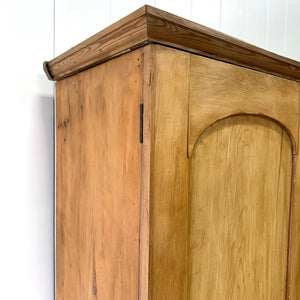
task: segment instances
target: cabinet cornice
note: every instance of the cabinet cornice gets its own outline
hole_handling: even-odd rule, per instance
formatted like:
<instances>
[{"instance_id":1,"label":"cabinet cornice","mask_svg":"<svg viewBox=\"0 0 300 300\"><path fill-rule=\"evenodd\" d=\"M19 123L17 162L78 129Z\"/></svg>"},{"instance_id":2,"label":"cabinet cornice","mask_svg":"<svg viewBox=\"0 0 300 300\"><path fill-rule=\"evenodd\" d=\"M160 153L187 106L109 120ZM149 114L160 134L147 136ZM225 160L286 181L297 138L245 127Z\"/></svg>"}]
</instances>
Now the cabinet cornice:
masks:
<instances>
[{"instance_id":1,"label":"cabinet cornice","mask_svg":"<svg viewBox=\"0 0 300 300\"><path fill-rule=\"evenodd\" d=\"M212 58L222 61L292 80L300 81L300 63L244 42L220 32L153 7L146 5L67 51L53 59L44 63L44 70L50 80L59 80L104 62L112 58L128 52L151 43L156 43Z\"/></svg>"}]
</instances>

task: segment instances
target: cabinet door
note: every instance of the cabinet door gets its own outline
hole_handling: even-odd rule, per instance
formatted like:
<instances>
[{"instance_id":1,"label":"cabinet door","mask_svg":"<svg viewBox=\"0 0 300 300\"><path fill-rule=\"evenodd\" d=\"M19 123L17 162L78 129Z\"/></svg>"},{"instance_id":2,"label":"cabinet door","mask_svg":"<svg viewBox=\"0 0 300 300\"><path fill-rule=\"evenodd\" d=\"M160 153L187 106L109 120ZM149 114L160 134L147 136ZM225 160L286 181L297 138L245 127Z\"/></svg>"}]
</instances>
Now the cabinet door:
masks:
<instances>
[{"instance_id":1,"label":"cabinet door","mask_svg":"<svg viewBox=\"0 0 300 300\"><path fill-rule=\"evenodd\" d=\"M151 173L152 190L150 197L151 216L150 245L151 256L150 277L152 299L286 299L290 294L292 299L299 297L299 227L298 191L297 162L299 115L299 84L272 76L199 56L157 46L154 56L155 65L154 98L153 161Z\"/></svg>"},{"instance_id":2,"label":"cabinet door","mask_svg":"<svg viewBox=\"0 0 300 300\"><path fill-rule=\"evenodd\" d=\"M292 200L294 191L290 189L294 181L293 156L297 151L298 143L299 103L299 87L296 83L228 64L192 55L190 70L190 99L189 156L191 160L189 206L189 271L188 290L191 299L284 299L289 294L291 245L289 239L289 233L292 229L290 222Z\"/></svg>"}]
</instances>

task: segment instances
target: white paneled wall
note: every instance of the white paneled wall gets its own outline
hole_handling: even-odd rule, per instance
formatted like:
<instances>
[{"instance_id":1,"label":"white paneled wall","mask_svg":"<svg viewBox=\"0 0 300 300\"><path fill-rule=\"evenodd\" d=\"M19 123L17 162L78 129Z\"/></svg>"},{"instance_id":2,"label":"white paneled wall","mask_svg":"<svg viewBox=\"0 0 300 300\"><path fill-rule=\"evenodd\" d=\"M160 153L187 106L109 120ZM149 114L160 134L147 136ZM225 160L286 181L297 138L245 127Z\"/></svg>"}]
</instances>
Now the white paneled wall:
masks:
<instances>
[{"instance_id":1,"label":"white paneled wall","mask_svg":"<svg viewBox=\"0 0 300 300\"><path fill-rule=\"evenodd\" d=\"M283 55L287 54L285 45L287 28L287 10L286 12L287 4L287 0L280 0L272 1L274 0L269 0L268 4L267 25L267 39L266 48L271 51L279 54ZM296 28L291 32L294 36L294 44L300 43L299 38L300 40L300 35L298 32L298 37L296 32ZM300 56L298 55L298 60L300 60ZM300 27L300 22L297 26ZM300 15L299 7L298 12ZM291 58L293 56L290 54ZM272 2L272 5L269 4Z\"/></svg>"},{"instance_id":2,"label":"white paneled wall","mask_svg":"<svg viewBox=\"0 0 300 300\"><path fill-rule=\"evenodd\" d=\"M126 1L114 0L110 0L111 3L110 8L111 8L110 13L111 17L110 20L110 24L115 22L119 20L121 18L132 12L142 6L146 4L146 3L153 6L155 1L151 0L147 1L149 2L142 0L132 0Z\"/></svg>"},{"instance_id":3,"label":"white paneled wall","mask_svg":"<svg viewBox=\"0 0 300 300\"><path fill-rule=\"evenodd\" d=\"M191 20L217 30L219 30L221 26L221 8L222 8L220 0L209 0L211 1L203 0L191 0L191 14L190 18Z\"/></svg>"},{"instance_id":4,"label":"white paneled wall","mask_svg":"<svg viewBox=\"0 0 300 300\"><path fill-rule=\"evenodd\" d=\"M72 47L78 43L84 40L110 24L111 6L111 0L106 0L50 0L55 2L55 55L57 55Z\"/></svg>"},{"instance_id":5,"label":"white paneled wall","mask_svg":"<svg viewBox=\"0 0 300 300\"><path fill-rule=\"evenodd\" d=\"M154 4L154 6L167 11L171 13L175 14L184 18L190 19L191 17L191 1L182 1L160 0L156 0Z\"/></svg>"},{"instance_id":6,"label":"white paneled wall","mask_svg":"<svg viewBox=\"0 0 300 300\"><path fill-rule=\"evenodd\" d=\"M0 163L1 168L0 177L0 234L1 238L0 257L0 299L15 300L52 300L54 296L53 257L53 141L53 84L48 81L42 70L42 62L63 52L134 10L147 3L223 32L272 51L300 61L300 0L187 0L183 1L165 0L150 0L146 2L142 0L28 0L0 1L1 55L1 113L0 124L1 132Z\"/></svg>"},{"instance_id":7,"label":"white paneled wall","mask_svg":"<svg viewBox=\"0 0 300 300\"><path fill-rule=\"evenodd\" d=\"M298 0L287 0L285 13L286 19L286 28L284 37L285 39L285 45L284 54L299 61L300 61L300 1Z\"/></svg>"},{"instance_id":8,"label":"white paneled wall","mask_svg":"<svg viewBox=\"0 0 300 300\"><path fill-rule=\"evenodd\" d=\"M267 33L267 23L268 9L267 0L246 0L245 17L245 28L244 39L248 42L255 45L259 46L266 49Z\"/></svg>"},{"instance_id":9,"label":"white paneled wall","mask_svg":"<svg viewBox=\"0 0 300 300\"><path fill-rule=\"evenodd\" d=\"M221 2L220 25L219 29L225 33L233 36L240 39L245 40L247 13L246 15L247 0L238 0L240 1L232 0L224 0Z\"/></svg>"},{"instance_id":10,"label":"white paneled wall","mask_svg":"<svg viewBox=\"0 0 300 300\"><path fill-rule=\"evenodd\" d=\"M145 4L149 4L215 29L240 39L276 53L298 60L300 60L300 0L189 0L185 1L163 0L151 0L147 1L139 0L88 0L84 1L74 0L56 0L55 19L56 28L55 33L56 49L55 54L57 55L67 50L71 47L136 9Z\"/></svg>"}]
</instances>

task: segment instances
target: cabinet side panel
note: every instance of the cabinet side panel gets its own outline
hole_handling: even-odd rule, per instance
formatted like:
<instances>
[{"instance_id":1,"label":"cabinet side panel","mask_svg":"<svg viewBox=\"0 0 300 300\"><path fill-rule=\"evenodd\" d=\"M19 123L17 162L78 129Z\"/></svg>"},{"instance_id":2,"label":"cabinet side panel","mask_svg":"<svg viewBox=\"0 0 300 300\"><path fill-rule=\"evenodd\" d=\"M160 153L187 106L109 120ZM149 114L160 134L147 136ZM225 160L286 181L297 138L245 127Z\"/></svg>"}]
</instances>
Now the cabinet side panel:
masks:
<instances>
[{"instance_id":1,"label":"cabinet side panel","mask_svg":"<svg viewBox=\"0 0 300 300\"><path fill-rule=\"evenodd\" d=\"M190 54L173 49L160 46L156 46L155 59L155 69L153 94L154 108L153 131L154 137L152 149L151 178L150 213L151 217L150 224L150 273L151 299L167 299L178 300L187 299L187 265L188 209L189 174L189 162L187 158L187 139L189 71Z\"/></svg>"},{"instance_id":2,"label":"cabinet side panel","mask_svg":"<svg viewBox=\"0 0 300 300\"><path fill-rule=\"evenodd\" d=\"M140 49L58 82L56 86L57 106L57 222L56 268L57 272L56 284L58 300L91 299L138 299L139 230L141 158L141 147L139 141L139 108L141 96L141 51Z\"/></svg>"}]
</instances>

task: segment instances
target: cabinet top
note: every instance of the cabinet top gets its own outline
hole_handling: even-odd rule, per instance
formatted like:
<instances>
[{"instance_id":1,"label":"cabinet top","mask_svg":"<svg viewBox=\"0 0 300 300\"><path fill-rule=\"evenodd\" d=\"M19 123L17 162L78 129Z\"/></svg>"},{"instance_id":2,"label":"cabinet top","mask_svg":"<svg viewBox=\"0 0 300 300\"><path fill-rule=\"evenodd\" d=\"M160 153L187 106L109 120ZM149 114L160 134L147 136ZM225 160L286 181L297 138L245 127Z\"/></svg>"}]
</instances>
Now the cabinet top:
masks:
<instances>
[{"instance_id":1,"label":"cabinet top","mask_svg":"<svg viewBox=\"0 0 300 300\"><path fill-rule=\"evenodd\" d=\"M300 63L249 44L220 32L161 10L147 5L146 5L127 16L50 61L44 62L44 69L47 75L50 80L59 80L101 63L107 60L151 43L157 43L219 60L241 66L271 74L288 79L300 81Z\"/></svg>"}]
</instances>

